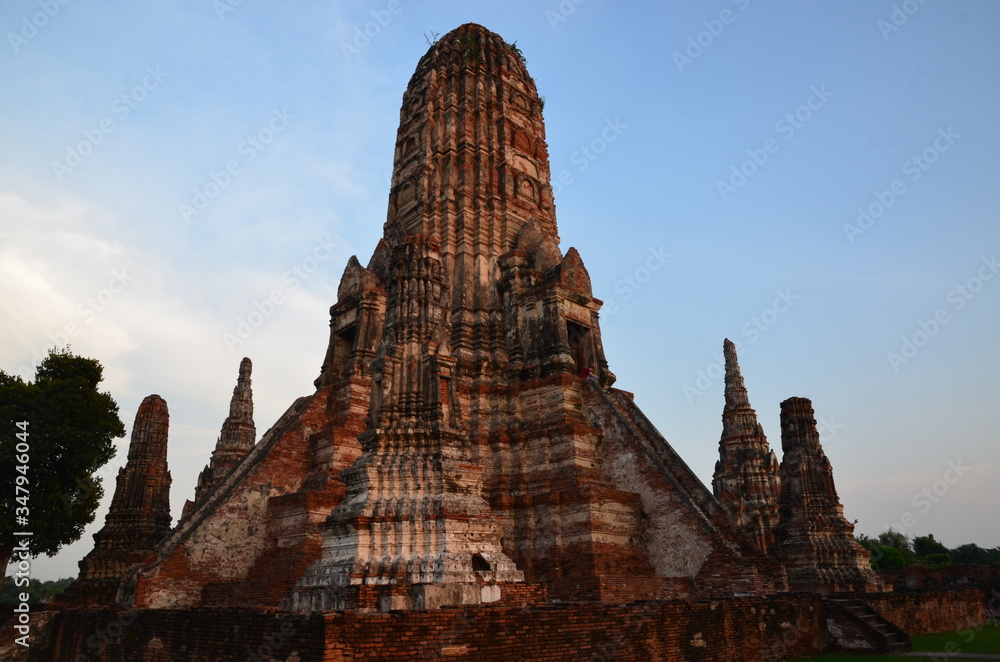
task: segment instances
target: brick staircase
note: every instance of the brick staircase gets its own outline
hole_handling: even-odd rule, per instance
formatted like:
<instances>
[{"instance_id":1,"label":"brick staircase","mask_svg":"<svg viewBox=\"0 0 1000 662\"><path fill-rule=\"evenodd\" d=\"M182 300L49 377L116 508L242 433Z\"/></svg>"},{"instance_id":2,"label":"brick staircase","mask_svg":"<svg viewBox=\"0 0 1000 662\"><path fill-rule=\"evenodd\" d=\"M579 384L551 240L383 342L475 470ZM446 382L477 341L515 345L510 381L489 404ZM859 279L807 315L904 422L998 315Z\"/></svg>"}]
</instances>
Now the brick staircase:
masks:
<instances>
[{"instance_id":1,"label":"brick staircase","mask_svg":"<svg viewBox=\"0 0 1000 662\"><path fill-rule=\"evenodd\" d=\"M876 645L875 649L864 651L892 654L907 652L911 650L910 636L904 631L886 620L877 612L864 602L859 599L826 597L823 602L830 608L831 615L845 616L856 625L861 627L866 632ZM858 652L856 648L844 652ZM836 645L832 648L841 648Z\"/></svg>"}]
</instances>

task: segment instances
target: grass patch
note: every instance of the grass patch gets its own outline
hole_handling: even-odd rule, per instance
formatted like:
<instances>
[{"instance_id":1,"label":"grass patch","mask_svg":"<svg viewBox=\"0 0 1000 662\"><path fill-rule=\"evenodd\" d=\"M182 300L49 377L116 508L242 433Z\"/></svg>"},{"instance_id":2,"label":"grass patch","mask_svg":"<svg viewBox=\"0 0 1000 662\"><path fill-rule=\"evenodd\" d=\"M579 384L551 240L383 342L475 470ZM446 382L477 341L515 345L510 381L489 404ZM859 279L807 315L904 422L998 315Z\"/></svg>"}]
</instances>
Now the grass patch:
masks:
<instances>
[{"instance_id":1,"label":"grass patch","mask_svg":"<svg viewBox=\"0 0 1000 662\"><path fill-rule=\"evenodd\" d=\"M873 662L886 661L901 662L901 658L892 656L856 655L832 654L820 654L808 657L797 658L792 662ZM920 658L909 658L916 662L920 662Z\"/></svg>"},{"instance_id":2,"label":"grass patch","mask_svg":"<svg viewBox=\"0 0 1000 662\"><path fill-rule=\"evenodd\" d=\"M912 638L913 651L954 652L1000 654L1000 625L985 625L980 627L963 630L916 636Z\"/></svg>"},{"instance_id":3,"label":"grass patch","mask_svg":"<svg viewBox=\"0 0 1000 662\"><path fill-rule=\"evenodd\" d=\"M1000 654L1000 625L986 625L971 629L916 636L912 638L912 651L927 652L928 657L921 657L878 655L822 654L797 659L793 662L916 662L933 659L930 653L947 652Z\"/></svg>"}]
</instances>

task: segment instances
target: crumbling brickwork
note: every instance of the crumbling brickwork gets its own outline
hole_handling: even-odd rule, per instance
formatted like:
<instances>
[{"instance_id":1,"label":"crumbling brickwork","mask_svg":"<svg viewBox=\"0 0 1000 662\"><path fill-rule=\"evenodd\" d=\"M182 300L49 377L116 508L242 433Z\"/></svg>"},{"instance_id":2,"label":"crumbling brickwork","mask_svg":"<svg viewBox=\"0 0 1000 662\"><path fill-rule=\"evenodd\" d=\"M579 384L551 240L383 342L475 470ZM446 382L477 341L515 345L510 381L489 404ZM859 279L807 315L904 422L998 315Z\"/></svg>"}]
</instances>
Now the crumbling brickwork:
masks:
<instances>
[{"instance_id":1,"label":"crumbling brickwork","mask_svg":"<svg viewBox=\"0 0 1000 662\"><path fill-rule=\"evenodd\" d=\"M848 591L883 591L885 585L869 566L869 553L853 538L853 525L846 520L835 488L831 464L822 449L811 400L795 397L781 403L781 435L783 455L781 466L780 522L776 530L772 555L786 564L791 590Z\"/></svg>"},{"instance_id":2,"label":"crumbling brickwork","mask_svg":"<svg viewBox=\"0 0 1000 662\"><path fill-rule=\"evenodd\" d=\"M751 407L737 358L735 345L728 338L724 342L725 372L725 405L722 417L723 429L719 444L720 458L716 465L713 481L714 494L726 507L736 530L751 545L762 553L767 554L774 541L773 529L778 525L778 499L781 490L779 464Z\"/></svg>"},{"instance_id":3,"label":"crumbling brickwork","mask_svg":"<svg viewBox=\"0 0 1000 662\"><path fill-rule=\"evenodd\" d=\"M962 630L979 626L986 622L987 615L982 592L976 588L945 591L926 591L859 595L858 597L889 621L912 635L916 635L937 632Z\"/></svg>"},{"instance_id":4,"label":"crumbling brickwork","mask_svg":"<svg viewBox=\"0 0 1000 662\"><path fill-rule=\"evenodd\" d=\"M230 404L229 414L223 424L218 441L209 463L199 475L194 500L186 502L183 515L202 502L207 494L216 483L223 479L254 445L256 438L256 430L253 418L253 401L251 381L252 363L250 359L245 357L241 362L237 381Z\"/></svg>"},{"instance_id":5,"label":"crumbling brickwork","mask_svg":"<svg viewBox=\"0 0 1000 662\"><path fill-rule=\"evenodd\" d=\"M333 612L311 615L244 609L214 609L65 612L58 615L45 640L32 650L33 662L70 659L73 652L92 662L153 662L183 659L223 661L278 660L283 662L409 660L475 659L479 662L577 662L584 660L607 662L642 662L658 659L753 661L778 660L816 653L824 649L826 612L821 602L812 596L771 600L749 599L695 603L673 601L627 605L545 605L526 609L506 607L469 607L427 611L404 611L381 614Z\"/></svg>"},{"instance_id":6,"label":"crumbling brickwork","mask_svg":"<svg viewBox=\"0 0 1000 662\"><path fill-rule=\"evenodd\" d=\"M95 547L80 563L80 575L61 600L76 605L108 604L115 600L121 576L131 567L146 563L155 558L155 548L169 532L171 524L169 497L171 478L167 466L167 453L169 414L166 401L158 395L150 395L143 400L136 414L129 447L126 465L119 470L112 502L103 528L94 535Z\"/></svg>"}]
</instances>

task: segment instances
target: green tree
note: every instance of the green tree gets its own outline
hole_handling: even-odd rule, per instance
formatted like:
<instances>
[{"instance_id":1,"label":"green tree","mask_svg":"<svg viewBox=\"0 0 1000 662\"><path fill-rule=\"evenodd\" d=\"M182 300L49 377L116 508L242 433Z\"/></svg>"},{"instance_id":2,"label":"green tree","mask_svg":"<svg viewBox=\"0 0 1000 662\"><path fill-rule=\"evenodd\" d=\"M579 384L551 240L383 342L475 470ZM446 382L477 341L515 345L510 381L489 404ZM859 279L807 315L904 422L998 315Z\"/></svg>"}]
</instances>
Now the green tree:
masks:
<instances>
[{"instance_id":1,"label":"green tree","mask_svg":"<svg viewBox=\"0 0 1000 662\"><path fill-rule=\"evenodd\" d=\"M910 540L906 535L891 528L879 534L877 539L879 544L888 546L899 550L903 557L906 564L909 565L913 560L915 556L913 548Z\"/></svg>"},{"instance_id":2,"label":"green tree","mask_svg":"<svg viewBox=\"0 0 1000 662\"><path fill-rule=\"evenodd\" d=\"M951 559L953 563L958 564L993 565L1000 562L1000 547L994 548L983 548L974 543L968 543L950 550Z\"/></svg>"},{"instance_id":3,"label":"green tree","mask_svg":"<svg viewBox=\"0 0 1000 662\"><path fill-rule=\"evenodd\" d=\"M32 605L49 601L55 596L65 591L72 582L73 578L64 578L58 580L42 581L31 578L27 587L18 587L13 583L6 583L0 590L0 604L16 605L20 603L20 593L25 592L29 594L28 603Z\"/></svg>"},{"instance_id":4,"label":"green tree","mask_svg":"<svg viewBox=\"0 0 1000 662\"><path fill-rule=\"evenodd\" d=\"M895 547L889 545L881 544L877 538L873 538L864 534L860 534L856 537L861 546L871 552L870 563L872 569L878 571L894 570L904 568L907 564L902 552Z\"/></svg>"},{"instance_id":5,"label":"green tree","mask_svg":"<svg viewBox=\"0 0 1000 662\"><path fill-rule=\"evenodd\" d=\"M92 522L103 492L100 480L94 473L115 456L113 440L126 434L118 413L118 406L110 394L97 390L103 378L103 366L96 360L73 355L67 347L63 350L52 349L36 370L34 382L27 382L0 370L0 484L10 492L0 502L0 562L5 570L16 545L26 544L29 556L54 555L61 547L80 538L86 525ZM26 530L32 533L31 537L15 537L14 532ZM20 479L26 492L15 492L16 481ZM18 444L27 444L28 453L18 452ZM25 517L26 525L19 523L17 517Z\"/></svg>"},{"instance_id":6,"label":"green tree","mask_svg":"<svg viewBox=\"0 0 1000 662\"><path fill-rule=\"evenodd\" d=\"M934 538L933 533L926 536L918 536L913 539L913 547L916 558L916 563L923 566L934 567L951 563L951 558L949 550L942 544Z\"/></svg>"}]
</instances>

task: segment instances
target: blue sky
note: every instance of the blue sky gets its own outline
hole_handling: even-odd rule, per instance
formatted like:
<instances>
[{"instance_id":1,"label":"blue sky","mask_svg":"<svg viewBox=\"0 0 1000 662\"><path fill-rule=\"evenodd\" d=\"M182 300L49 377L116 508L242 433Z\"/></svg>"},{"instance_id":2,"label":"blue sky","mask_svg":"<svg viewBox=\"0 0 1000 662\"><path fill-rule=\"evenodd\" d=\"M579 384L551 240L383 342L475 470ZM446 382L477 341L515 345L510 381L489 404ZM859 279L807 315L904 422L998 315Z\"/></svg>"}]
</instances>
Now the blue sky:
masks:
<instances>
[{"instance_id":1,"label":"blue sky","mask_svg":"<svg viewBox=\"0 0 1000 662\"><path fill-rule=\"evenodd\" d=\"M367 261L382 231L401 96L430 35L476 21L520 46L543 97L553 177L562 247L579 249L601 300L605 352L618 380L707 484L716 461L724 389L717 363L724 337L737 341L749 394L773 447L780 449L778 403L792 395L812 398L846 515L869 535L892 525L910 535L933 533L946 544L999 545L1000 459L994 415L997 397L1000 226L997 217L1000 6L989 1L796 3L779 6L754 0L626 6L598 0L551 2L276 2L245 0L129 4L10 0L0 10L0 262L0 368L28 376L48 345L69 340L75 352L100 359L129 431L141 398L157 392L169 403L173 514L177 517L214 445L243 356L253 358L257 432L263 433L296 397L310 392L325 351L329 307L349 255ZM34 567L40 579L74 575L106 513L107 502L82 541ZM125 459L126 439L103 475L111 478Z\"/></svg>"}]
</instances>

